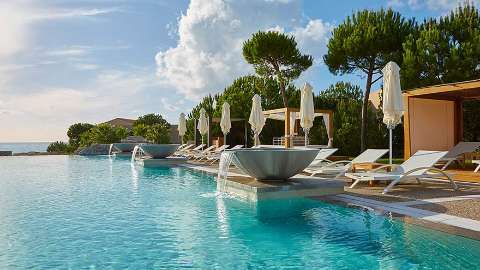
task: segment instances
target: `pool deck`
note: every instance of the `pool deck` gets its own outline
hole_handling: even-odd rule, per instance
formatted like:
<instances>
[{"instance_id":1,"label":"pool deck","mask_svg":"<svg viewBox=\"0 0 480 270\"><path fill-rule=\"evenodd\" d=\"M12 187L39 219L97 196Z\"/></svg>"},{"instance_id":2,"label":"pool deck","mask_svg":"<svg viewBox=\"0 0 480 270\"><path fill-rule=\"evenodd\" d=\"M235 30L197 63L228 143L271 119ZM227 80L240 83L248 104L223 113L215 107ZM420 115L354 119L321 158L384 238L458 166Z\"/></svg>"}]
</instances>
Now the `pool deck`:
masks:
<instances>
[{"instance_id":1,"label":"pool deck","mask_svg":"<svg viewBox=\"0 0 480 270\"><path fill-rule=\"evenodd\" d=\"M320 194L312 196L316 199L340 204L351 207L358 207L375 211L377 213L400 218L407 222L450 233L480 240L480 184L468 182L457 182L460 188L456 191L452 190L448 183L435 181L424 181L420 184L409 182L397 186L387 195L382 194L385 184L379 184L374 186L362 185L354 189L349 189L350 179L341 179L343 186L343 194L328 195ZM217 165L210 165L188 162L182 166L212 174L218 174ZM229 173L229 179L244 179L240 181L258 182L244 174L236 168L232 168ZM327 182L336 180L325 178L315 178L315 181ZM297 175L296 179L308 179L303 175Z\"/></svg>"},{"instance_id":2,"label":"pool deck","mask_svg":"<svg viewBox=\"0 0 480 270\"><path fill-rule=\"evenodd\" d=\"M273 199L295 198L334 195L344 193L344 185L343 181L331 179L327 180L320 178L302 175L298 175L292 178L288 181L270 181L266 182L258 181L244 174L235 168L231 168L228 175L227 179L217 179L217 189L240 198L255 202L257 201ZM190 163L183 166L216 175L219 171L213 166L204 166Z\"/></svg>"}]
</instances>

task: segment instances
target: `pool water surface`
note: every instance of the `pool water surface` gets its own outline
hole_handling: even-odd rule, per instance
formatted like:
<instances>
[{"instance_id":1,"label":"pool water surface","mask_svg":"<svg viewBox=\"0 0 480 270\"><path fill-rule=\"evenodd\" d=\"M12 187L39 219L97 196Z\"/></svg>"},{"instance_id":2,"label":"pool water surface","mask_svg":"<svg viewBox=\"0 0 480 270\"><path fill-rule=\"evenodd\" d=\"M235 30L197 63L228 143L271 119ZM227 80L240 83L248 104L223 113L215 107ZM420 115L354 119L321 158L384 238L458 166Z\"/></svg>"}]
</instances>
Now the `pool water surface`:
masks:
<instances>
[{"instance_id":1,"label":"pool water surface","mask_svg":"<svg viewBox=\"0 0 480 270\"><path fill-rule=\"evenodd\" d=\"M275 268L322 269L476 269L480 264L480 242L416 226L370 212L317 201L304 200L300 202L278 201L257 205L236 199L216 195L216 183L214 177L180 167L149 169L131 165L128 159L111 159L107 157L43 156L39 157L0 157L0 269L66 269L145 269L160 268L243 269Z\"/></svg>"}]
</instances>

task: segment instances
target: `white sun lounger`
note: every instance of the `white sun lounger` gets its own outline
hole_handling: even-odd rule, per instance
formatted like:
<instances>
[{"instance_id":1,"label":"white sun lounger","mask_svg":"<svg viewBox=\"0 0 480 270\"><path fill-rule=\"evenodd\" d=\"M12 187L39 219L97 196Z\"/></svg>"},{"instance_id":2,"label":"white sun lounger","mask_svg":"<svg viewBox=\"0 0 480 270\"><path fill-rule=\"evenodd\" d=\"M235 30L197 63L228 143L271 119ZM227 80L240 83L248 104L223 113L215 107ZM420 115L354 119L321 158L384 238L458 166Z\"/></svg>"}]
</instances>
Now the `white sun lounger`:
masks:
<instances>
[{"instance_id":1,"label":"white sun lounger","mask_svg":"<svg viewBox=\"0 0 480 270\"><path fill-rule=\"evenodd\" d=\"M223 145L215 149L212 149L212 151L208 151L203 153L196 156L196 161L200 161L204 159L206 159L210 156L220 153L224 150L228 148L230 146L228 145Z\"/></svg>"},{"instance_id":2,"label":"white sun lounger","mask_svg":"<svg viewBox=\"0 0 480 270\"><path fill-rule=\"evenodd\" d=\"M181 145L174 154L176 156L178 156L187 151L193 148L194 146L194 144L186 144L182 147Z\"/></svg>"},{"instance_id":3,"label":"white sun lounger","mask_svg":"<svg viewBox=\"0 0 480 270\"><path fill-rule=\"evenodd\" d=\"M313 176L318 174L335 175L335 178L341 177L349 170L350 170L353 164L368 163L373 163L383 156L388 152L388 149L367 149L362 153L351 161L345 160L324 163L324 166L315 168L311 168L309 167L304 170Z\"/></svg>"},{"instance_id":4,"label":"white sun lounger","mask_svg":"<svg viewBox=\"0 0 480 270\"><path fill-rule=\"evenodd\" d=\"M198 151L186 156L192 159L197 159L204 156L205 155L210 152L214 150L217 147L214 145L212 145L201 151Z\"/></svg>"},{"instance_id":5,"label":"white sun lounger","mask_svg":"<svg viewBox=\"0 0 480 270\"><path fill-rule=\"evenodd\" d=\"M452 162L457 161L458 161L462 154L473 152L480 148L480 142L460 142L452 148L448 152L439 162L445 163L443 167L442 166L442 170L445 170Z\"/></svg>"},{"instance_id":6,"label":"white sun lounger","mask_svg":"<svg viewBox=\"0 0 480 270\"><path fill-rule=\"evenodd\" d=\"M354 181L350 188L354 188L358 183L378 180L391 181L391 183L384 189L383 194L388 193L393 187L395 185L403 180L413 178L420 182L420 179L428 178L429 179L433 179L433 177L444 176L449 180L454 190L458 189L456 184L451 177L451 176L440 169L432 167L435 164L448 152L444 151L430 151L420 150L400 165L385 165L371 171L362 173L346 173L345 176L354 180ZM379 172L389 167L395 168L390 172ZM435 174L428 173L430 172L435 172Z\"/></svg>"},{"instance_id":7,"label":"white sun lounger","mask_svg":"<svg viewBox=\"0 0 480 270\"><path fill-rule=\"evenodd\" d=\"M480 160L472 160L473 165L474 164L477 164L477 166L474 171L475 173L479 172L480 168Z\"/></svg>"},{"instance_id":8,"label":"white sun lounger","mask_svg":"<svg viewBox=\"0 0 480 270\"><path fill-rule=\"evenodd\" d=\"M208 161L211 161L210 165L211 164L212 164L219 160L220 160L221 154L221 152L217 152L219 153L215 153L215 154L208 157L207 158ZM235 146L227 150L235 150L243 148L243 145L235 145Z\"/></svg>"},{"instance_id":9,"label":"white sun lounger","mask_svg":"<svg viewBox=\"0 0 480 270\"><path fill-rule=\"evenodd\" d=\"M306 169L304 169L305 172L310 173L312 173L308 171L313 171L317 169L321 168L327 164L331 163L333 162L327 159L329 157L339 149L335 148L327 148L325 149L320 149L314 160L312 162Z\"/></svg>"},{"instance_id":10,"label":"white sun lounger","mask_svg":"<svg viewBox=\"0 0 480 270\"><path fill-rule=\"evenodd\" d=\"M188 150L186 151L182 151L182 155L186 157L189 157L201 152L202 151L204 150L202 150L206 145L207 144L202 144L200 145L199 145L193 149Z\"/></svg>"}]
</instances>

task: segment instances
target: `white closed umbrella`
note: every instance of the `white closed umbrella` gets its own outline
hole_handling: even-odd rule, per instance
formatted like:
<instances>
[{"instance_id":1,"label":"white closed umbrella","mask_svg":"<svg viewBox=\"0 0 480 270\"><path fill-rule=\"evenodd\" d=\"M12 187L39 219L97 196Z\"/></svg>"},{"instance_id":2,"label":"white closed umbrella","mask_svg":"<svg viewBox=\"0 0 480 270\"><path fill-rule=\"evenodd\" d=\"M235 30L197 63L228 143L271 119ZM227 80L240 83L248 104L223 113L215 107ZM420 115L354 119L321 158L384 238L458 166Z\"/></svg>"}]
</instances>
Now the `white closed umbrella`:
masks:
<instances>
[{"instance_id":1,"label":"white closed umbrella","mask_svg":"<svg viewBox=\"0 0 480 270\"><path fill-rule=\"evenodd\" d=\"M305 136L305 146L309 145L308 144L308 134L311 127L313 127L315 116L312 88L310 84L306 83L305 84L301 92L300 115L300 124L304 130Z\"/></svg>"},{"instance_id":2,"label":"white closed umbrella","mask_svg":"<svg viewBox=\"0 0 480 270\"><path fill-rule=\"evenodd\" d=\"M207 135L208 129L208 121L206 116L206 112L204 108L201 108L200 113L200 115L197 128L200 133L202 137L202 145L203 143L203 138L206 133Z\"/></svg>"},{"instance_id":3,"label":"white closed umbrella","mask_svg":"<svg viewBox=\"0 0 480 270\"><path fill-rule=\"evenodd\" d=\"M400 82L399 67L396 63L391 61L382 69L383 77L383 121L386 125L389 130L389 161L392 165L392 130L401 122L401 118L404 112L402 92Z\"/></svg>"},{"instance_id":4,"label":"white closed umbrella","mask_svg":"<svg viewBox=\"0 0 480 270\"><path fill-rule=\"evenodd\" d=\"M254 133L255 141L255 146L260 145L259 136L265 124L265 118L261 105L261 97L257 94L255 94L252 100L253 100L251 111L249 119L249 122Z\"/></svg>"},{"instance_id":5,"label":"white closed umbrella","mask_svg":"<svg viewBox=\"0 0 480 270\"><path fill-rule=\"evenodd\" d=\"M224 135L224 145L226 145L226 137L229 132L231 128L230 109L230 105L226 102L224 102L222 106L222 113L221 118L220 125L222 132Z\"/></svg>"},{"instance_id":6,"label":"white closed umbrella","mask_svg":"<svg viewBox=\"0 0 480 270\"><path fill-rule=\"evenodd\" d=\"M181 139L182 145L183 143L183 138L187 130L186 123L185 114L183 113L181 113L179 119L178 132Z\"/></svg>"}]
</instances>

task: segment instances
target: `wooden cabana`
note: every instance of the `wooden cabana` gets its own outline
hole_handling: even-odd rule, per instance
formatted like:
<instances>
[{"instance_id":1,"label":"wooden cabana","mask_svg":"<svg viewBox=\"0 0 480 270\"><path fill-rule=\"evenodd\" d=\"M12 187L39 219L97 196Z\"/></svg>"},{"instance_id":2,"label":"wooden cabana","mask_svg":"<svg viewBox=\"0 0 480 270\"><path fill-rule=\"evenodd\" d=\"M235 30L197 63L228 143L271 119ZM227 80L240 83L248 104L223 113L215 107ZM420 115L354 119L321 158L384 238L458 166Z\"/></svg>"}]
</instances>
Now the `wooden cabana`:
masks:
<instances>
[{"instance_id":1,"label":"wooden cabana","mask_svg":"<svg viewBox=\"0 0 480 270\"><path fill-rule=\"evenodd\" d=\"M404 118L404 155L407 159L418 150L450 150L454 145L463 140L463 101L480 99L480 80L468 81L437 85L409 90L404 93L404 105L405 109Z\"/></svg>"},{"instance_id":2,"label":"wooden cabana","mask_svg":"<svg viewBox=\"0 0 480 270\"><path fill-rule=\"evenodd\" d=\"M295 121L299 119L299 115L300 109L296 108L284 107L286 108L282 108L264 111L263 112L266 118L271 119L284 121L285 129L285 133L284 135L286 139L284 141L285 147L287 148L291 147L291 142L290 138L291 134L291 120ZM329 145L331 145L333 138L333 110L322 110L316 109L315 112L316 117L319 116L324 116L324 120L326 125L327 134L329 139ZM295 115L292 114L295 113Z\"/></svg>"}]
</instances>

